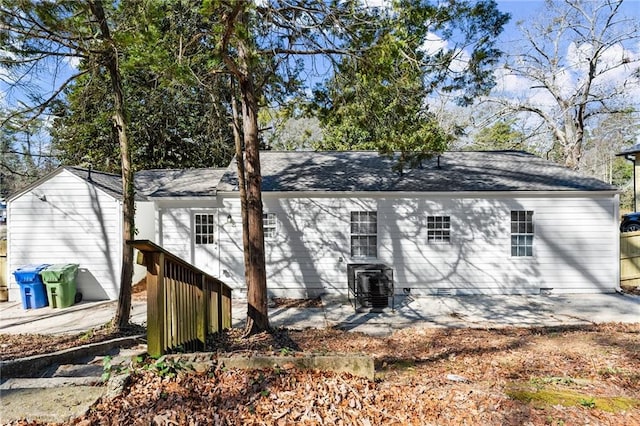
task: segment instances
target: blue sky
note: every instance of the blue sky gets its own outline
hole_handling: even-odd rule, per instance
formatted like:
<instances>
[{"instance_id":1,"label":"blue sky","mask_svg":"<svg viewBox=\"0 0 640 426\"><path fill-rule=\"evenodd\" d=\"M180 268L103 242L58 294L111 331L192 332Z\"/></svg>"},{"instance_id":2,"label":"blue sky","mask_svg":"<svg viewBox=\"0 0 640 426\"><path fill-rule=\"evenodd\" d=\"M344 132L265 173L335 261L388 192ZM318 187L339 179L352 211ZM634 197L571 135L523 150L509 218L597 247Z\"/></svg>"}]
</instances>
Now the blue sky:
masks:
<instances>
[{"instance_id":1,"label":"blue sky","mask_svg":"<svg viewBox=\"0 0 640 426\"><path fill-rule=\"evenodd\" d=\"M509 13L512 17L500 39L504 42L499 47L509 53L511 42L521 38L521 34L517 29L516 23L519 21L527 21L533 19L537 16L545 11L545 0L496 0L500 9L505 12ZM640 0L625 0L622 7L626 15L634 17L640 21ZM61 82L59 77L58 79L48 78L40 84L44 87ZM7 93L3 93L7 86L0 82L0 106ZM383 3L389 0L364 0L373 3ZM640 51L640 44L634 48L634 51ZM0 70L0 77L2 77L2 70ZM595 2L601 0L591 0Z\"/></svg>"},{"instance_id":2,"label":"blue sky","mask_svg":"<svg viewBox=\"0 0 640 426\"><path fill-rule=\"evenodd\" d=\"M592 90L612 91L617 84L619 90L625 80L630 84L626 85L625 92L629 99L640 100L640 85L632 83L629 77L633 67L637 65L640 58L640 41L636 40L608 49L602 57L599 68L614 64L620 64L621 55L633 61L632 65L623 67L617 66L608 71L593 82ZM518 20L523 22L526 27L531 22L539 22L541 14L543 19L548 19L545 2L541 0L497 0L498 5L501 10L512 15L511 19L500 38L501 42L497 46L510 55L516 55L523 50L519 41L523 37L517 27ZM585 62L590 48L586 45L576 45L567 43L559 49L560 64L557 70L556 80L561 81L560 87L568 94L580 84L586 74ZM531 86L540 85L537 81L532 82L510 73L496 70L498 82L494 95L509 98L517 98L538 106L550 107L556 102L543 90L531 90ZM625 0L622 4L620 18L624 17L634 19L636 23L640 21L640 0ZM591 0L597 5L604 5L602 0ZM529 47L530 43L524 43L524 47Z\"/></svg>"},{"instance_id":3,"label":"blue sky","mask_svg":"<svg viewBox=\"0 0 640 426\"><path fill-rule=\"evenodd\" d=\"M521 21L525 21L534 17L545 11L545 0L495 0L501 11L509 13L511 18L505 29L503 36L508 37L513 36L514 32L517 32L516 26L516 22ZM623 12L631 17L640 18L640 0L625 0L622 5ZM593 1L601 1L599 0L590 0Z\"/></svg>"}]
</instances>

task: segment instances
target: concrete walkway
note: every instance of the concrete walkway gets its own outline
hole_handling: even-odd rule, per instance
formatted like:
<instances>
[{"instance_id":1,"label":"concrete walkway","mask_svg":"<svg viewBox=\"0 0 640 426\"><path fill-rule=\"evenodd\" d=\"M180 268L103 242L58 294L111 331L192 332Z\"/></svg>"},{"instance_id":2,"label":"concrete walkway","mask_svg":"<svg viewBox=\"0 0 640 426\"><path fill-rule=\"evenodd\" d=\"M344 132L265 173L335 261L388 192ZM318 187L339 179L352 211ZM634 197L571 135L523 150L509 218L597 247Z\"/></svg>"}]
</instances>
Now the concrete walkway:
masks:
<instances>
[{"instance_id":1,"label":"concrete walkway","mask_svg":"<svg viewBox=\"0 0 640 426\"><path fill-rule=\"evenodd\" d=\"M0 334L78 334L104 325L114 318L117 307L117 301L108 301L88 302L83 302L65 308L55 308L46 307L35 309L23 309L21 302L6 302L0 303ZM134 300L132 303L131 322L138 324L146 324L146 301Z\"/></svg>"},{"instance_id":2,"label":"concrete walkway","mask_svg":"<svg viewBox=\"0 0 640 426\"><path fill-rule=\"evenodd\" d=\"M575 325L611 322L640 323L640 296L613 293L609 294L547 295L525 296L433 296L425 297L395 296L395 310L388 308L380 310L357 310L343 300L323 299L323 308L272 308L269 312L271 325L298 329L330 327L382 336L391 334L395 330L411 327L458 327L493 328L514 326L521 327ZM234 326L241 326L244 319L234 304ZM246 312L246 307L241 305L242 313Z\"/></svg>"},{"instance_id":3,"label":"concrete walkway","mask_svg":"<svg viewBox=\"0 0 640 426\"><path fill-rule=\"evenodd\" d=\"M353 331L360 331L371 334L382 335L389 334L395 330L413 326L422 327L468 327L481 328L555 326L589 324L611 322L634 323L640 322L640 297L623 294L579 294L575 295L496 296L469 296L397 297L395 312L387 309L380 313L356 313L352 307L339 304L329 304L325 306L327 325Z\"/></svg>"},{"instance_id":4,"label":"concrete walkway","mask_svg":"<svg viewBox=\"0 0 640 426\"><path fill-rule=\"evenodd\" d=\"M300 329L332 327L378 335L387 335L395 330L412 326L427 327L484 327L573 325L609 322L640 323L640 296L613 293L609 294L545 295L525 296L435 296L425 297L395 296L395 310L388 308L376 312L357 310L345 300L323 299L322 308L273 307L269 309L270 323L274 326ZM106 302L83 302L64 309L41 308L24 310L19 302L0 302L0 333L77 334L103 325L112 319L116 310L116 301ZM246 300L234 300L232 307L233 327L242 327L246 314ZM142 325L146 324L146 301L137 299L132 302L132 322Z\"/></svg>"}]
</instances>

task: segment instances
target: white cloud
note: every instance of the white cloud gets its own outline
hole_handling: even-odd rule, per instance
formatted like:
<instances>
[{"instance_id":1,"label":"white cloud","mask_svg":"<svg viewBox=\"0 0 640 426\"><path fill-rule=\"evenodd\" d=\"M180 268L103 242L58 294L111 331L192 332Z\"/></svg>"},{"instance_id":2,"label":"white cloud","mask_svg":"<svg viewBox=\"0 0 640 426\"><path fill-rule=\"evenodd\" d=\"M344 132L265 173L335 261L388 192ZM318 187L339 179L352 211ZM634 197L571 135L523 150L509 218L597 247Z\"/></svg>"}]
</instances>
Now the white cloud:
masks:
<instances>
[{"instance_id":1,"label":"white cloud","mask_svg":"<svg viewBox=\"0 0 640 426\"><path fill-rule=\"evenodd\" d=\"M11 81L11 77L10 72L5 66L1 65L0 66L0 81L5 82L9 82ZM15 55L13 53L3 49L0 49L0 58L10 60L15 58Z\"/></svg>"},{"instance_id":2,"label":"white cloud","mask_svg":"<svg viewBox=\"0 0 640 426\"><path fill-rule=\"evenodd\" d=\"M466 50L458 50L455 55L455 58L453 59L449 69L454 72L463 72L467 66L471 58L469 54Z\"/></svg>"},{"instance_id":3,"label":"white cloud","mask_svg":"<svg viewBox=\"0 0 640 426\"><path fill-rule=\"evenodd\" d=\"M390 0L361 0L364 7L377 8L387 8L391 7L392 3Z\"/></svg>"},{"instance_id":4,"label":"white cloud","mask_svg":"<svg viewBox=\"0 0 640 426\"><path fill-rule=\"evenodd\" d=\"M493 73L497 84L494 88L494 94L521 103L525 103L541 107L553 107L556 103L553 97L546 90L541 87L539 82L536 82L521 75L517 74L506 68L499 68ZM559 74L555 78L566 79L563 75Z\"/></svg>"},{"instance_id":5,"label":"white cloud","mask_svg":"<svg viewBox=\"0 0 640 426\"><path fill-rule=\"evenodd\" d=\"M632 78L632 73L640 64L640 42L627 49L619 44L611 47L601 53L597 70L598 75L591 83L591 93L603 95L616 92L626 83L624 93L634 104L638 105L640 97L640 82ZM554 72L545 71L548 78L554 78L553 85L559 89L561 96L568 98L577 92L579 87L587 81L589 70L589 61L594 53L594 47L590 44L577 45L572 43L567 46L564 57L560 58L559 69ZM557 107L557 103L550 93L539 82L511 72L505 68L498 68L494 73L497 85L494 89L494 94L527 103L537 107L550 108ZM519 62L515 67L524 68L526 64ZM620 64L627 61L626 65Z\"/></svg>"},{"instance_id":6,"label":"white cloud","mask_svg":"<svg viewBox=\"0 0 640 426\"><path fill-rule=\"evenodd\" d=\"M448 42L437 35L433 33L429 32L426 37L425 41L421 47L421 50L428 55L432 55L437 53L448 48Z\"/></svg>"},{"instance_id":7,"label":"white cloud","mask_svg":"<svg viewBox=\"0 0 640 426\"><path fill-rule=\"evenodd\" d=\"M68 57L66 61L69 68L72 69L78 69L78 68L80 64L80 58L75 56L71 56L73 57Z\"/></svg>"},{"instance_id":8,"label":"white cloud","mask_svg":"<svg viewBox=\"0 0 640 426\"><path fill-rule=\"evenodd\" d=\"M583 44L579 46L572 42L568 46L565 58L568 67L574 70L579 70L586 71L588 66L588 61L593 55L593 46L590 44Z\"/></svg>"},{"instance_id":9,"label":"white cloud","mask_svg":"<svg viewBox=\"0 0 640 426\"><path fill-rule=\"evenodd\" d=\"M429 32L420 50L428 55L434 55L440 52L451 50L450 43L436 34ZM462 72L466 68L471 56L466 50L460 49L455 52L455 58L451 61L450 70L454 72Z\"/></svg>"}]
</instances>

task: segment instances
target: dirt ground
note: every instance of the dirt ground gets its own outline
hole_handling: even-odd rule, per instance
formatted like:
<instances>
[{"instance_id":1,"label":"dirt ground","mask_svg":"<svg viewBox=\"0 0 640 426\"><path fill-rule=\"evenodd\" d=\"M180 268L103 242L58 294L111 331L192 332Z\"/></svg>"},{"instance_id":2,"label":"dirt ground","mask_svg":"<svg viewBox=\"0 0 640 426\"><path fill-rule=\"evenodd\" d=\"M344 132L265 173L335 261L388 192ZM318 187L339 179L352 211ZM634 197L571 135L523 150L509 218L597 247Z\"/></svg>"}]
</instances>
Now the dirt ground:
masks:
<instances>
[{"instance_id":1,"label":"dirt ground","mask_svg":"<svg viewBox=\"0 0 640 426\"><path fill-rule=\"evenodd\" d=\"M442 329L411 328L399 331L388 337L377 337L335 330L310 329L301 331L282 329L243 339L240 330L230 330L209 340L207 350L229 355L325 353L358 353L373 356L376 367L375 381L318 371L304 372L281 366L268 370L249 372L214 367L210 371L195 372L186 364L152 359L130 369L134 372L123 394L112 399L100 401L84 416L69 423L82 425L115 424L149 425L244 424L286 425L290 424L381 425L393 424L436 425L570 425L574 424L640 425L640 324L606 324L568 328ZM54 338L38 340L22 340L22 349L31 344L39 346L56 345ZM0 350L5 357L7 347Z\"/></svg>"}]
</instances>

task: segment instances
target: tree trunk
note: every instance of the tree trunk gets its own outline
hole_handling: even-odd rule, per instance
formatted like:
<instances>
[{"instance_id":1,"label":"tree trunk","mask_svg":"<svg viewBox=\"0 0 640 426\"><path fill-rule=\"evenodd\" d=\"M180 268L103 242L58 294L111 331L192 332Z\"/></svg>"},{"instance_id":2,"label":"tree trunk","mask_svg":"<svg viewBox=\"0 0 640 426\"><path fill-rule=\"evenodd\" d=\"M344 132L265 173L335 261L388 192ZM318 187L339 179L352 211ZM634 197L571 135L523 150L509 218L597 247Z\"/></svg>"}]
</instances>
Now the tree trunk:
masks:
<instances>
[{"instance_id":1,"label":"tree trunk","mask_svg":"<svg viewBox=\"0 0 640 426\"><path fill-rule=\"evenodd\" d=\"M133 247L126 243L133 238L135 207L133 176L126 125L126 119L122 81L118 65L117 49L112 38L101 1L89 1L89 6L100 27L101 37L106 45L105 64L109 72L114 98L114 107L113 124L118 137L121 156L123 195L123 224L122 235L123 239L122 254L122 264L117 312L113 321L113 326L118 329L122 329L128 326L130 318L131 304L131 290L133 274Z\"/></svg>"},{"instance_id":2,"label":"tree trunk","mask_svg":"<svg viewBox=\"0 0 640 426\"><path fill-rule=\"evenodd\" d=\"M583 151L584 133L583 120L577 113L575 117L571 110L568 110L563 117L564 123L563 127L564 131L563 152L565 166L574 170L578 170L580 165Z\"/></svg>"},{"instance_id":3,"label":"tree trunk","mask_svg":"<svg viewBox=\"0 0 640 426\"><path fill-rule=\"evenodd\" d=\"M248 307L245 334L249 335L269 329L264 241L263 220L263 210L261 194L261 176L259 150L258 127L258 105L250 67L249 48L243 40L238 45L238 64L241 74L238 78L241 98L246 159L245 168L246 192L246 211L248 230L249 265L245 275L247 280L247 297Z\"/></svg>"},{"instance_id":4,"label":"tree trunk","mask_svg":"<svg viewBox=\"0 0 640 426\"><path fill-rule=\"evenodd\" d=\"M251 265L247 208L247 198L245 174L244 158L240 125L240 120L237 108L237 102L235 94L235 89L232 78L231 83L231 91L232 97L231 99L233 127L238 178L238 185L241 207L242 232L243 240L243 249L245 272L245 283L249 283L249 272Z\"/></svg>"}]
</instances>

